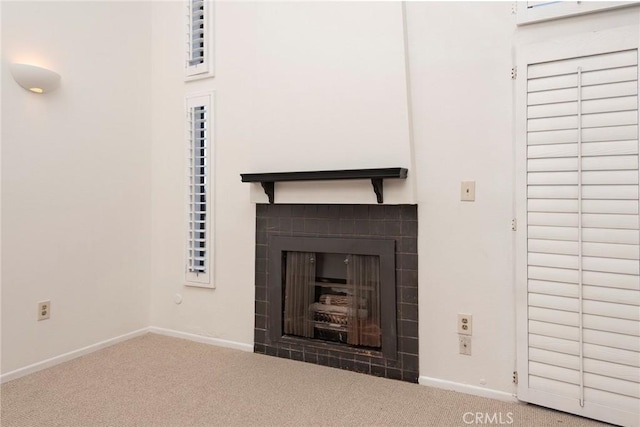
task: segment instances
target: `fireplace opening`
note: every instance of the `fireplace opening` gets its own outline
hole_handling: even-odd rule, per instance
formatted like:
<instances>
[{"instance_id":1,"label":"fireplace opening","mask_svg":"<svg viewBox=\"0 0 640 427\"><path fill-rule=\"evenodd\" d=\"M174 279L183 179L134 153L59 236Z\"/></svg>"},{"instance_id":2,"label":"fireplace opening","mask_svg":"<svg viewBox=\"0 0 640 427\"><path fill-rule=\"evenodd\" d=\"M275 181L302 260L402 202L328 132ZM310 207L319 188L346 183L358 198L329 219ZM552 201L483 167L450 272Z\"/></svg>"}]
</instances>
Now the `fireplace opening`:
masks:
<instances>
[{"instance_id":1,"label":"fireplace opening","mask_svg":"<svg viewBox=\"0 0 640 427\"><path fill-rule=\"evenodd\" d=\"M273 310L269 330L271 340L277 342L288 337L310 340L317 340L352 347L382 352L388 359L395 359L397 343L396 324L395 241L390 239L360 239L272 236L270 241L269 294L269 303Z\"/></svg>"},{"instance_id":2,"label":"fireplace opening","mask_svg":"<svg viewBox=\"0 0 640 427\"><path fill-rule=\"evenodd\" d=\"M283 333L288 335L327 341L379 350L381 346L380 262L380 257L376 255L286 251L283 254Z\"/></svg>"}]
</instances>

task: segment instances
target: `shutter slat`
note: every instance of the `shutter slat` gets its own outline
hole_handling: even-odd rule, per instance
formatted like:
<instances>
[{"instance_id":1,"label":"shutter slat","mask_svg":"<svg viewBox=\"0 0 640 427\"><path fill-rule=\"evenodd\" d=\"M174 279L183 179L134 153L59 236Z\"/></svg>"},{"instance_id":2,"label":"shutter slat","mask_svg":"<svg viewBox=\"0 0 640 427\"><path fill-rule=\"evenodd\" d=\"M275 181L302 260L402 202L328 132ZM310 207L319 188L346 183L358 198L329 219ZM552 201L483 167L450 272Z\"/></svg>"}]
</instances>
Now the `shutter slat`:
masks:
<instances>
[{"instance_id":1,"label":"shutter slat","mask_svg":"<svg viewBox=\"0 0 640 427\"><path fill-rule=\"evenodd\" d=\"M632 230L617 230L605 229L583 228L582 234L584 242L604 243L623 244L629 244L636 245L640 243L640 233Z\"/></svg>"},{"instance_id":2,"label":"shutter slat","mask_svg":"<svg viewBox=\"0 0 640 427\"><path fill-rule=\"evenodd\" d=\"M529 199L528 204L528 212L548 212L571 213L578 213L578 200L562 199Z\"/></svg>"},{"instance_id":3,"label":"shutter slat","mask_svg":"<svg viewBox=\"0 0 640 427\"><path fill-rule=\"evenodd\" d=\"M608 258L591 257L583 256L583 266L584 270L602 272L618 273L623 274L636 275L640 275L640 265L637 261ZM555 259L546 259L542 261L549 262L549 263L554 262L562 264L569 265L569 260L564 258L564 255L562 259L558 259L558 255Z\"/></svg>"},{"instance_id":4,"label":"shutter slat","mask_svg":"<svg viewBox=\"0 0 640 427\"><path fill-rule=\"evenodd\" d=\"M529 199L578 199L578 186L559 186L530 185L527 189L527 194Z\"/></svg>"},{"instance_id":5,"label":"shutter slat","mask_svg":"<svg viewBox=\"0 0 640 427\"><path fill-rule=\"evenodd\" d=\"M614 83L591 86L582 87L582 99L586 100L627 96L637 96L638 92L638 86L637 81L626 82Z\"/></svg>"},{"instance_id":6,"label":"shutter slat","mask_svg":"<svg viewBox=\"0 0 640 427\"><path fill-rule=\"evenodd\" d=\"M529 93L533 92L553 90L556 89L573 88L578 86L578 82L577 73L575 73L550 77L545 77L533 79L529 79L527 83L527 89Z\"/></svg>"},{"instance_id":7,"label":"shutter slat","mask_svg":"<svg viewBox=\"0 0 640 427\"><path fill-rule=\"evenodd\" d=\"M530 361L529 364L529 373L534 376L557 380L576 385L580 383L580 372L577 370L569 369L552 365L535 362Z\"/></svg>"},{"instance_id":8,"label":"shutter slat","mask_svg":"<svg viewBox=\"0 0 640 427\"><path fill-rule=\"evenodd\" d=\"M589 300L623 304L627 305L640 306L640 291L636 290L613 289L596 286L584 286L583 293L584 298Z\"/></svg>"},{"instance_id":9,"label":"shutter slat","mask_svg":"<svg viewBox=\"0 0 640 427\"><path fill-rule=\"evenodd\" d=\"M606 112L602 113L584 114L582 117L582 127L586 128L608 126L613 126L634 125L638 123L638 114L636 110L630 111ZM550 119L535 119L538 120L552 120Z\"/></svg>"},{"instance_id":10,"label":"shutter slat","mask_svg":"<svg viewBox=\"0 0 640 427\"><path fill-rule=\"evenodd\" d=\"M613 303L600 301L596 301L585 299L583 302L583 307L584 313L611 318L632 320L635 321L640 321L640 310L637 305ZM559 297L550 297L554 299Z\"/></svg>"},{"instance_id":11,"label":"shutter slat","mask_svg":"<svg viewBox=\"0 0 640 427\"><path fill-rule=\"evenodd\" d=\"M542 349L566 354L575 355L579 355L579 342L577 341L557 338L534 334L529 334L529 341L530 347ZM574 314L577 316L577 313L571 313Z\"/></svg>"},{"instance_id":12,"label":"shutter slat","mask_svg":"<svg viewBox=\"0 0 640 427\"><path fill-rule=\"evenodd\" d=\"M542 363L552 364L573 369L579 369L579 360L578 356L571 355L535 348L531 348L529 352L529 360Z\"/></svg>"},{"instance_id":13,"label":"shutter slat","mask_svg":"<svg viewBox=\"0 0 640 427\"><path fill-rule=\"evenodd\" d=\"M526 175L529 185L577 185L578 180L578 176L577 172L531 172Z\"/></svg>"},{"instance_id":14,"label":"shutter slat","mask_svg":"<svg viewBox=\"0 0 640 427\"><path fill-rule=\"evenodd\" d=\"M548 117L565 116L577 115L578 111L577 102L572 102L558 103L550 104L536 105L527 107L527 115L529 119L532 119ZM590 102L596 102L595 100Z\"/></svg>"},{"instance_id":15,"label":"shutter slat","mask_svg":"<svg viewBox=\"0 0 640 427\"><path fill-rule=\"evenodd\" d=\"M584 185L600 185L607 184L611 185L615 184L626 185L638 184L638 177L639 175L637 171L608 171L604 172L598 171L589 171L583 173L582 181Z\"/></svg>"},{"instance_id":16,"label":"shutter slat","mask_svg":"<svg viewBox=\"0 0 640 427\"><path fill-rule=\"evenodd\" d=\"M528 274L530 279L577 284L578 282L578 271L574 269L553 268L533 265L529 265L528 270Z\"/></svg>"},{"instance_id":17,"label":"shutter slat","mask_svg":"<svg viewBox=\"0 0 640 427\"><path fill-rule=\"evenodd\" d=\"M587 256L604 257L638 260L640 259L640 246L636 245L626 244L593 243L583 242L583 255Z\"/></svg>"},{"instance_id":18,"label":"shutter slat","mask_svg":"<svg viewBox=\"0 0 640 427\"><path fill-rule=\"evenodd\" d=\"M540 253L546 253L553 254L553 253L569 255L578 255L578 242L551 240L529 239L528 242L528 248L529 252Z\"/></svg>"},{"instance_id":19,"label":"shutter slat","mask_svg":"<svg viewBox=\"0 0 640 427\"><path fill-rule=\"evenodd\" d=\"M635 230L639 229L639 220L637 215L626 215L604 214L583 214L583 227L588 228L602 228L625 229L630 229Z\"/></svg>"},{"instance_id":20,"label":"shutter slat","mask_svg":"<svg viewBox=\"0 0 640 427\"><path fill-rule=\"evenodd\" d=\"M584 376L584 383L586 387L603 391L612 392L621 395L631 397L636 399L640 398L640 388L636 381L628 381L597 374L586 372Z\"/></svg>"},{"instance_id":21,"label":"shutter slat","mask_svg":"<svg viewBox=\"0 0 640 427\"><path fill-rule=\"evenodd\" d=\"M580 394L580 390L578 385L568 383L531 375L529 375L529 386L534 389L565 397L576 399L578 399Z\"/></svg>"},{"instance_id":22,"label":"shutter slat","mask_svg":"<svg viewBox=\"0 0 640 427\"><path fill-rule=\"evenodd\" d=\"M528 238L551 240L578 240L578 227L558 227L536 226L530 225L528 228Z\"/></svg>"},{"instance_id":23,"label":"shutter slat","mask_svg":"<svg viewBox=\"0 0 640 427\"><path fill-rule=\"evenodd\" d=\"M639 188L637 185L588 185L582 187L582 196L583 200L638 200ZM578 186L548 185L530 185L527 189L527 194L529 199L578 199Z\"/></svg>"},{"instance_id":24,"label":"shutter slat","mask_svg":"<svg viewBox=\"0 0 640 427\"><path fill-rule=\"evenodd\" d=\"M632 110L637 110L638 106L638 96L628 96L626 97L606 98L594 100L582 101L582 110L583 114L599 113Z\"/></svg>"},{"instance_id":25,"label":"shutter slat","mask_svg":"<svg viewBox=\"0 0 640 427\"><path fill-rule=\"evenodd\" d=\"M529 319L561 325L573 326L578 327L578 313L576 313L565 311L559 311L535 307L529 307ZM553 351L553 349L546 348L548 349Z\"/></svg>"},{"instance_id":26,"label":"shutter slat","mask_svg":"<svg viewBox=\"0 0 640 427\"><path fill-rule=\"evenodd\" d=\"M568 227L578 227L578 218L577 214L566 214L562 213L558 214L546 213L528 213L528 224L535 226L545 226Z\"/></svg>"},{"instance_id":27,"label":"shutter slat","mask_svg":"<svg viewBox=\"0 0 640 427\"><path fill-rule=\"evenodd\" d=\"M578 88L572 88L560 89L528 93L528 106L569 102L578 100Z\"/></svg>"},{"instance_id":28,"label":"shutter slat","mask_svg":"<svg viewBox=\"0 0 640 427\"><path fill-rule=\"evenodd\" d=\"M589 185L591 186L583 186L583 199L599 199L622 200L638 200L639 188L637 185L623 185L607 186L603 185L597 186Z\"/></svg>"},{"instance_id":29,"label":"shutter slat","mask_svg":"<svg viewBox=\"0 0 640 427\"><path fill-rule=\"evenodd\" d=\"M601 331L589 329L585 329L583 332L584 340L586 343L599 345L612 348L637 352L640 352L640 340L635 336L605 331Z\"/></svg>"},{"instance_id":30,"label":"shutter slat","mask_svg":"<svg viewBox=\"0 0 640 427\"><path fill-rule=\"evenodd\" d=\"M572 143L577 143L578 139L578 133L577 129L572 129L568 130L546 131L529 133L527 137L527 144L530 145L559 144ZM631 137L626 139L632 139Z\"/></svg>"},{"instance_id":31,"label":"shutter slat","mask_svg":"<svg viewBox=\"0 0 640 427\"><path fill-rule=\"evenodd\" d=\"M530 307L537 307L551 309L574 312L578 313L578 308L579 302L577 298L562 297L533 293L529 293L529 300L528 302Z\"/></svg>"},{"instance_id":32,"label":"shutter slat","mask_svg":"<svg viewBox=\"0 0 640 427\"><path fill-rule=\"evenodd\" d=\"M583 284L588 285L625 289L636 290L640 289L640 278L636 275L621 274L605 272L585 271L583 274Z\"/></svg>"},{"instance_id":33,"label":"shutter slat","mask_svg":"<svg viewBox=\"0 0 640 427\"><path fill-rule=\"evenodd\" d=\"M604 346L586 343L584 346L584 351L585 357L593 359L607 361L635 367L640 367L640 354L637 352L625 350Z\"/></svg>"},{"instance_id":34,"label":"shutter slat","mask_svg":"<svg viewBox=\"0 0 640 427\"><path fill-rule=\"evenodd\" d=\"M598 128L593 128L583 129L583 135L582 140L584 143L593 142L616 141L633 140L638 140L638 125L628 125L626 126L621 126Z\"/></svg>"},{"instance_id":35,"label":"shutter slat","mask_svg":"<svg viewBox=\"0 0 640 427\"><path fill-rule=\"evenodd\" d=\"M608 407L617 409L634 414L638 412L638 408L640 404L640 400L617 393L612 393L600 390L596 390L588 387L586 387L584 391L585 399L587 399L591 402Z\"/></svg>"},{"instance_id":36,"label":"shutter slat","mask_svg":"<svg viewBox=\"0 0 640 427\"><path fill-rule=\"evenodd\" d=\"M638 200L582 200L582 209L585 214L620 214L631 215L638 214Z\"/></svg>"},{"instance_id":37,"label":"shutter slat","mask_svg":"<svg viewBox=\"0 0 640 427\"><path fill-rule=\"evenodd\" d=\"M528 280L528 291L532 293L558 296L574 298L578 298L578 286L575 284L553 282L538 280Z\"/></svg>"},{"instance_id":38,"label":"shutter slat","mask_svg":"<svg viewBox=\"0 0 640 427\"><path fill-rule=\"evenodd\" d=\"M577 156L577 144L571 143L567 144L533 145L527 148L527 159L546 158L571 157Z\"/></svg>"},{"instance_id":39,"label":"shutter slat","mask_svg":"<svg viewBox=\"0 0 640 427\"><path fill-rule=\"evenodd\" d=\"M624 67L595 71L589 71L582 73L582 86L587 86L626 81L633 81L637 80L638 74L638 70L637 66L630 66Z\"/></svg>"},{"instance_id":40,"label":"shutter slat","mask_svg":"<svg viewBox=\"0 0 640 427\"><path fill-rule=\"evenodd\" d=\"M577 129L578 125L578 118L575 116L566 116L546 118L529 119L527 125L527 129L529 132L558 130L569 129ZM627 124L634 124L632 123L624 123Z\"/></svg>"}]
</instances>

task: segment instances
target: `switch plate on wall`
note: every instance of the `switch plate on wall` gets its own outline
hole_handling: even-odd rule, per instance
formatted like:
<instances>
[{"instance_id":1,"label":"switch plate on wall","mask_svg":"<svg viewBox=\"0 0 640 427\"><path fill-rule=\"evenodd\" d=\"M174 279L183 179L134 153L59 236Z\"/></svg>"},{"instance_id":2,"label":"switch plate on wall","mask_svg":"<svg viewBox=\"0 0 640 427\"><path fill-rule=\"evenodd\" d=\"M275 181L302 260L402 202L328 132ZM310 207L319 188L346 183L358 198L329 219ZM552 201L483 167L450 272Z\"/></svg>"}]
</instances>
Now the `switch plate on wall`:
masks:
<instances>
[{"instance_id":1,"label":"switch plate on wall","mask_svg":"<svg viewBox=\"0 0 640 427\"><path fill-rule=\"evenodd\" d=\"M475 181L462 181L461 184L461 201L475 201Z\"/></svg>"},{"instance_id":2,"label":"switch plate on wall","mask_svg":"<svg viewBox=\"0 0 640 427\"><path fill-rule=\"evenodd\" d=\"M469 336L463 335L459 335L459 354L472 356L471 355L471 337Z\"/></svg>"}]
</instances>

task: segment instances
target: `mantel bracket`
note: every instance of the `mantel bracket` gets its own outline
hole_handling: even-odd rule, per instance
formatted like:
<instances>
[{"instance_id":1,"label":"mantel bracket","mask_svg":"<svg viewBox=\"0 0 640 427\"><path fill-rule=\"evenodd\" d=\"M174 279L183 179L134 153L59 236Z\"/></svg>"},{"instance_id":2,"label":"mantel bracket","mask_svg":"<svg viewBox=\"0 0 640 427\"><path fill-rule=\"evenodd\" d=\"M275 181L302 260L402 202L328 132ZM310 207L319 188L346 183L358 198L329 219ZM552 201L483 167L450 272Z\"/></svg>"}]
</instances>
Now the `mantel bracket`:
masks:
<instances>
[{"instance_id":1,"label":"mantel bracket","mask_svg":"<svg viewBox=\"0 0 640 427\"><path fill-rule=\"evenodd\" d=\"M381 178L372 178L371 181L373 188L377 198L377 203L381 204L382 202L383 204L383 179Z\"/></svg>"},{"instance_id":2,"label":"mantel bracket","mask_svg":"<svg viewBox=\"0 0 640 427\"><path fill-rule=\"evenodd\" d=\"M272 204L274 203L275 183L271 181L264 181L260 183L263 188L265 193L268 197L269 203Z\"/></svg>"}]
</instances>

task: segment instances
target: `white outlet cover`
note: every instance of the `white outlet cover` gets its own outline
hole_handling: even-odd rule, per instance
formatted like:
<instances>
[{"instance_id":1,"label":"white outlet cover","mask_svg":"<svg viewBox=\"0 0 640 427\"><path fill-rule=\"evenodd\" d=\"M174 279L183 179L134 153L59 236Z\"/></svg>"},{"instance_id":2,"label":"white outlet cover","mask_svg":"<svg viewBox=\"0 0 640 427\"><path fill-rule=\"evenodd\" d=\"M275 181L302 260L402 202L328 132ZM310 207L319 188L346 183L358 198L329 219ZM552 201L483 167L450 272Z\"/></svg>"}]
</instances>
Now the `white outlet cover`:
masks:
<instances>
[{"instance_id":1,"label":"white outlet cover","mask_svg":"<svg viewBox=\"0 0 640 427\"><path fill-rule=\"evenodd\" d=\"M473 319L471 314L459 313L458 316L457 326L457 330L458 334L465 335L472 335L472 321Z\"/></svg>"}]
</instances>

